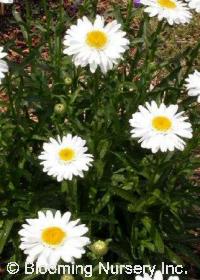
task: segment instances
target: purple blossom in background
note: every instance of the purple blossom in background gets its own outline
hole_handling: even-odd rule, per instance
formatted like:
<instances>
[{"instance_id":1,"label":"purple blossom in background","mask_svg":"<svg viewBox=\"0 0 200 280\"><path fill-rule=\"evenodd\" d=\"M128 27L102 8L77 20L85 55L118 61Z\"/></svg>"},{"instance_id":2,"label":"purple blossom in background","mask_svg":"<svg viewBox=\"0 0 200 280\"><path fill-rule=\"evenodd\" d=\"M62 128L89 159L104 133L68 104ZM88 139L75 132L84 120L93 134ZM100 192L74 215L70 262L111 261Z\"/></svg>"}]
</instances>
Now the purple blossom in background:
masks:
<instances>
[{"instance_id":1,"label":"purple blossom in background","mask_svg":"<svg viewBox=\"0 0 200 280\"><path fill-rule=\"evenodd\" d=\"M83 0L75 0L73 5L71 6L74 8L75 12L77 12L80 5L82 4Z\"/></svg>"},{"instance_id":2,"label":"purple blossom in background","mask_svg":"<svg viewBox=\"0 0 200 280\"><path fill-rule=\"evenodd\" d=\"M68 7L68 8L71 15L75 15L78 11L79 6L82 4L83 0L76 0L72 2L74 3L72 4Z\"/></svg>"},{"instance_id":3,"label":"purple blossom in background","mask_svg":"<svg viewBox=\"0 0 200 280\"><path fill-rule=\"evenodd\" d=\"M134 6L137 8L141 6L141 1L139 0L133 0Z\"/></svg>"}]
</instances>

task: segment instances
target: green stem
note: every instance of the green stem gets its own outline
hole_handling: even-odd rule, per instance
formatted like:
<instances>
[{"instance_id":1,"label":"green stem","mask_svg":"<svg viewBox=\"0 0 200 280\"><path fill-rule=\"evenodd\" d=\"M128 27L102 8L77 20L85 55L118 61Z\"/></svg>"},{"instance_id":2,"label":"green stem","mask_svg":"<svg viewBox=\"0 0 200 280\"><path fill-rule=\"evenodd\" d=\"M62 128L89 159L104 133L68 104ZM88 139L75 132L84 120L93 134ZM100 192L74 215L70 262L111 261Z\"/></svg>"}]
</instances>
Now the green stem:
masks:
<instances>
[{"instance_id":1,"label":"green stem","mask_svg":"<svg viewBox=\"0 0 200 280\"><path fill-rule=\"evenodd\" d=\"M62 185L61 186L61 191L66 193L66 197L67 209L68 207L73 214L73 215L77 216L78 212L79 212L78 201L77 184L76 178L71 181L63 181Z\"/></svg>"},{"instance_id":2,"label":"green stem","mask_svg":"<svg viewBox=\"0 0 200 280\"><path fill-rule=\"evenodd\" d=\"M127 6L127 12L125 26L126 28L130 27L130 24L132 20L132 14L133 4L133 0L129 0Z\"/></svg>"},{"instance_id":3,"label":"green stem","mask_svg":"<svg viewBox=\"0 0 200 280\"><path fill-rule=\"evenodd\" d=\"M26 0L25 2L26 14L26 20L27 32L28 46L31 50L32 43L30 33L31 35L31 14L30 1Z\"/></svg>"},{"instance_id":4,"label":"green stem","mask_svg":"<svg viewBox=\"0 0 200 280\"><path fill-rule=\"evenodd\" d=\"M97 13L98 0L92 0L93 11L94 17Z\"/></svg>"},{"instance_id":5,"label":"green stem","mask_svg":"<svg viewBox=\"0 0 200 280\"><path fill-rule=\"evenodd\" d=\"M52 36L51 33L51 28L50 30L51 22L51 17L48 9L46 0L42 0L43 7L45 12L46 20L47 21L46 24L47 35L46 33L49 49L49 55L53 54L53 50L52 46L51 37ZM51 58L52 60L52 57Z\"/></svg>"}]
</instances>

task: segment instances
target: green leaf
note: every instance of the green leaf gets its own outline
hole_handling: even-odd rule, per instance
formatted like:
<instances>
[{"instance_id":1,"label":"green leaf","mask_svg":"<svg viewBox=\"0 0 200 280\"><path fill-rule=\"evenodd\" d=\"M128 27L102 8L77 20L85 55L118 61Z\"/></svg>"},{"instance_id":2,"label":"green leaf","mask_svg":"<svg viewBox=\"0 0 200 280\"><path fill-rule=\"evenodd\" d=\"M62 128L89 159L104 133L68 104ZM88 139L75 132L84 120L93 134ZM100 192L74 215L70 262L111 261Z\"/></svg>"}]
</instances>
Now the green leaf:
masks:
<instances>
[{"instance_id":1,"label":"green leaf","mask_svg":"<svg viewBox=\"0 0 200 280\"><path fill-rule=\"evenodd\" d=\"M100 200L99 204L98 202L95 208L95 213L97 214L109 203L110 199L110 193L106 193Z\"/></svg>"},{"instance_id":2,"label":"green leaf","mask_svg":"<svg viewBox=\"0 0 200 280\"><path fill-rule=\"evenodd\" d=\"M99 156L100 159L103 159L108 151L110 146L110 144L108 140L106 139L102 139L99 143L97 149Z\"/></svg>"},{"instance_id":3,"label":"green leaf","mask_svg":"<svg viewBox=\"0 0 200 280\"><path fill-rule=\"evenodd\" d=\"M179 256L173 251L168 247L166 245L165 250L168 257L174 264L179 265L184 265L184 264L180 256Z\"/></svg>"},{"instance_id":4,"label":"green leaf","mask_svg":"<svg viewBox=\"0 0 200 280\"><path fill-rule=\"evenodd\" d=\"M12 228L15 221L13 220L5 220L4 224L1 230L0 231L0 254L2 253L5 245L7 241Z\"/></svg>"},{"instance_id":5,"label":"green leaf","mask_svg":"<svg viewBox=\"0 0 200 280\"><path fill-rule=\"evenodd\" d=\"M23 36L27 41L28 39L28 34L27 32L25 23L23 21L19 12L13 8L13 11L12 9L13 16L19 25L21 29L21 31L23 35Z\"/></svg>"},{"instance_id":6,"label":"green leaf","mask_svg":"<svg viewBox=\"0 0 200 280\"><path fill-rule=\"evenodd\" d=\"M156 228L155 232L154 241L155 241L155 245L159 253L164 253L164 243L158 230Z\"/></svg>"}]
</instances>

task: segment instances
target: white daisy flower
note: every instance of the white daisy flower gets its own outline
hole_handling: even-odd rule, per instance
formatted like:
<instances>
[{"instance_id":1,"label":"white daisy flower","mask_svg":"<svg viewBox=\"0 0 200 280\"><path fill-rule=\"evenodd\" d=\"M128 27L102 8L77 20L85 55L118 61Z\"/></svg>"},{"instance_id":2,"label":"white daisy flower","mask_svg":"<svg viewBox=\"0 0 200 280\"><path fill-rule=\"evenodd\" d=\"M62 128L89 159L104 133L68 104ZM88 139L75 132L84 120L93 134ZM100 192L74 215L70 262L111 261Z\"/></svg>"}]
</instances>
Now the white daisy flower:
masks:
<instances>
[{"instance_id":1,"label":"white daisy flower","mask_svg":"<svg viewBox=\"0 0 200 280\"><path fill-rule=\"evenodd\" d=\"M173 105L167 106L163 103L159 106L153 101L150 103L146 102L144 106L139 106L139 111L133 114L131 119L129 121L132 128L131 132L133 138L139 138L139 143L141 143L141 147L144 148L151 149L154 154L160 150L161 152L172 151L176 148L176 149L183 150L185 145L185 141L181 138L192 138L192 129L187 117L183 116L184 111L177 113L178 105Z\"/></svg>"},{"instance_id":2,"label":"white daisy flower","mask_svg":"<svg viewBox=\"0 0 200 280\"><path fill-rule=\"evenodd\" d=\"M190 8L193 9L198 13L200 13L200 1L198 0L185 0L187 1Z\"/></svg>"},{"instance_id":3,"label":"white daisy flower","mask_svg":"<svg viewBox=\"0 0 200 280\"><path fill-rule=\"evenodd\" d=\"M139 275L135 277L135 280L163 280L163 276L161 271L159 270L158 269L155 273L153 278L149 276L150 275L146 273L142 276L139 276ZM171 276L167 279L170 280L179 280L179 277L177 276Z\"/></svg>"},{"instance_id":4,"label":"white daisy flower","mask_svg":"<svg viewBox=\"0 0 200 280\"><path fill-rule=\"evenodd\" d=\"M32 219L26 219L27 223L22 225L22 229L18 232L21 238L20 250L21 248L27 256L26 263L32 263L36 261L36 265L39 267L47 267L45 268L55 267L61 258L65 262L69 263L73 263L75 258L80 259L85 252L84 246L90 243L90 239L82 235L88 232L88 228L84 224L76 225L79 223L79 219L74 221L70 221L71 213L67 212L62 216L60 211L56 211L55 216L53 214L49 209L46 213L39 211L38 214L38 218Z\"/></svg>"},{"instance_id":5,"label":"white daisy flower","mask_svg":"<svg viewBox=\"0 0 200 280\"><path fill-rule=\"evenodd\" d=\"M13 3L13 0L0 0L0 3L11 4Z\"/></svg>"},{"instance_id":6,"label":"white daisy flower","mask_svg":"<svg viewBox=\"0 0 200 280\"><path fill-rule=\"evenodd\" d=\"M61 139L59 136L57 138L58 140L51 138L49 143L44 143L43 147L43 151L39 157L40 160L42 160L41 165L44 165L43 171L52 176L57 178L57 181L68 180L72 180L73 176L78 176L83 177L83 171L88 171L89 167L93 159L93 155L85 153L89 150L85 147L86 141L81 138L77 136L74 137L70 134L68 134Z\"/></svg>"},{"instance_id":7,"label":"white daisy flower","mask_svg":"<svg viewBox=\"0 0 200 280\"><path fill-rule=\"evenodd\" d=\"M158 20L166 19L170 25L177 24L181 24L188 23L190 20L192 16L186 4L180 1L176 0L141 0L141 3L149 7L146 7L144 11L148 13L150 17L158 16Z\"/></svg>"},{"instance_id":8,"label":"white daisy flower","mask_svg":"<svg viewBox=\"0 0 200 280\"><path fill-rule=\"evenodd\" d=\"M113 65L118 63L119 59L121 59L123 54L128 47L129 40L125 38L126 33L121 30L121 25L115 20L105 25L104 18L98 15L97 15L94 23L91 23L87 17L83 17L82 19L78 19L77 25L72 25L66 32L64 39L64 44L66 48L64 50L64 54L71 55L76 66L80 66L84 67L89 64L91 73L94 73L99 65L102 72L105 73L109 70L113 68Z\"/></svg>"},{"instance_id":9,"label":"white daisy flower","mask_svg":"<svg viewBox=\"0 0 200 280\"><path fill-rule=\"evenodd\" d=\"M159 271L156 271L153 278L151 277L150 276L150 275L146 273L142 276L139 276L139 275L135 277L135 280L163 280L163 276L161 272L162 271L157 270Z\"/></svg>"},{"instance_id":10,"label":"white daisy flower","mask_svg":"<svg viewBox=\"0 0 200 280\"><path fill-rule=\"evenodd\" d=\"M188 95L191 96L197 96L197 100L200 104L200 71L199 73L196 69L194 73L189 75L187 79L185 81L188 83L185 85L188 91Z\"/></svg>"},{"instance_id":11,"label":"white daisy flower","mask_svg":"<svg viewBox=\"0 0 200 280\"><path fill-rule=\"evenodd\" d=\"M0 47L0 85L2 80L5 76L5 73L8 72L8 65L6 61L2 60L2 57L3 59L6 55L7 57L7 53L3 52L3 47Z\"/></svg>"}]
</instances>

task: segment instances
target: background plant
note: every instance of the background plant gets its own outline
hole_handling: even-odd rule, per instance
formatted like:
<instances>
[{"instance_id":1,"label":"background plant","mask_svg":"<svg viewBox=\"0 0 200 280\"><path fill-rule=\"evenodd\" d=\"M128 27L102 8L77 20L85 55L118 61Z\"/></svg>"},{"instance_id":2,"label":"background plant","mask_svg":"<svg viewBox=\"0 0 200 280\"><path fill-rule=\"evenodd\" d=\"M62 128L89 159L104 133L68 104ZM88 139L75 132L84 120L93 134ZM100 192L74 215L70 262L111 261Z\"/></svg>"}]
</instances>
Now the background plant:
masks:
<instances>
[{"instance_id":1,"label":"background plant","mask_svg":"<svg viewBox=\"0 0 200 280\"><path fill-rule=\"evenodd\" d=\"M69 210L90 228L90 236L93 241L100 239L109 240L109 251L103 259L112 263L159 264L163 261L195 266L199 269L200 265L199 257L193 251L199 239L197 229L200 224L198 212L199 202L198 183L193 176L195 171L199 166L198 148L199 142L199 108L194 99L187 96L184 91L184 80L192 70L199 52L200 42L191 47L178 51L174 56L164 57L160 55L163 42L163 35L168 29L165 23L151 20L139 10L134 8L132 1L121 7L115 4L103 14L107 19L116 18L123 26L131 42L130 48L119 67L104 76L98 71L92 75L88 69L75 68L70 58L62 55L63 47L62 43L65 30L79 17L86 15L93 19L96 14L98 1L83 0L76 15L70 14L64 8L63 1L58 1L52 6L44 0L35 6L31 1L24 1L24 13L20 14L13 5L13 22L21 29L21 39L25 44L23 49L11 40L6 42L6 49L16 53L19 60L10 62L10 72L2 86L2 90L8 97L8 101L0 101L3 109L0 120L0 191L1 195L0 216L1 220L0 237L1 262L7 262L13 260L21 264L20 274L16 275L15 279L46 279L47 276L35 275L29 278L23 273L24 256L19 249L18 229L27 217L35 217L37 211L43 209L59 209L63 212ZM128 121L139 105L152 100L169 104L179 104L180 110L185 110L192 123L194 135L183 152L160 153L153 155L148 151L141 149L137 141L131 139ZM66 181L61 184L43 173L37 157L41 151L43 142L57 135L64 135L68 132L80 136L87 141L90 153L94 155L94 165L83 179L75 179L71 182ZM88 250L88 254L80 262L97 264L98 258ZM63 112L54 109L57 103L64 104ZM131 24L138 17L139 29ZM12 276L3 274L4 279L11 279ZM114 278L127 278L127 276L119 275ZM102 275L94 275L93 279L98 279ZM61 276L50 276L58 280ZM150 90L152 83L154 87Z\"/></svg>"}]
</instances>

